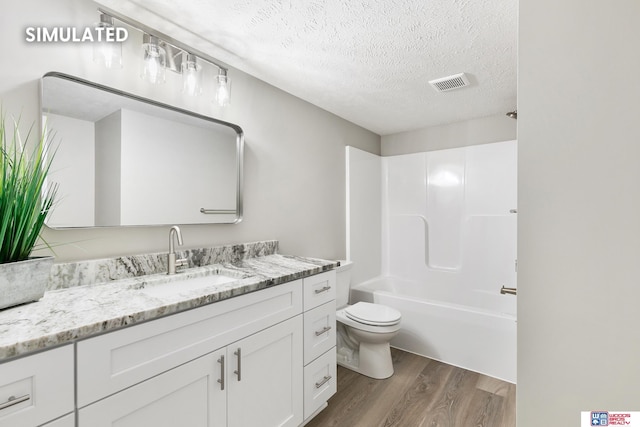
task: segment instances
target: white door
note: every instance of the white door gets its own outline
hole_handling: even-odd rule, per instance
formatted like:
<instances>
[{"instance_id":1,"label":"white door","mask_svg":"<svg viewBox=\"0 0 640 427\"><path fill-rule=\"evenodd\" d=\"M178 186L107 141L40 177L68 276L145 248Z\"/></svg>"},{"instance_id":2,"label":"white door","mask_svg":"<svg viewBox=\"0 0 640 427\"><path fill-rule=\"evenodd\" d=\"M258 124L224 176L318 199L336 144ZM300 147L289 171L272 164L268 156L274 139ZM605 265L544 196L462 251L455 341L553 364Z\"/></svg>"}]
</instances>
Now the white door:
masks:
<instances>
[{"instance_id":1,"label":"white door","mask_svg":"<svg viewBox=\"0 0 640 427\"><path fill-rule=\"evenodd\" d=\"M250 336L227 347L229 361L227 365L228 391L228 427L258 426L263 427L289 426L296 427L303 422L303 403L302 316L300 315Z\"/></svg>"},{"instance_id":2,"label":"white door","mask_svg":"<svg viewBox=\"0 0 640 427\"><path fill-rule=\"evenodd\" d=\"M225 355L225 348L208 354L113 395L79 410L78 417L80 427L140 427L144 426L165 427L187 426L192 427L226 427L226 390L222 390L221 377L221 357Z\"/></svg>"}]
</instances>

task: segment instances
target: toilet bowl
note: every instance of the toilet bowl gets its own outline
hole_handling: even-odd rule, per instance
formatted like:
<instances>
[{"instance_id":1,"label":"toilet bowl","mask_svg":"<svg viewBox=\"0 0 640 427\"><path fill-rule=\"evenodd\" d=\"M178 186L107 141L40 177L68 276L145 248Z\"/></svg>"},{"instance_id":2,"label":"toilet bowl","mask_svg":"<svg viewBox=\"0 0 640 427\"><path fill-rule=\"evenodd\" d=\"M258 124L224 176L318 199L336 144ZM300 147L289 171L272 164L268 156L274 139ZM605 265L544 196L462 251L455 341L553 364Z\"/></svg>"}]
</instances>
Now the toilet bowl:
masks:
<instances>
[{"instance_id":1,"label":"toilet bowl","mask_svg":"<svg viewBox=\"0 0 640 427\"><path fill-rule=\"evenodd\" d=\"M352 370L372 378L379 379L387 378L394 374L389 342L400 330L401 313L393 308L378 304L363 302L358 302L352 305L347 305L350 286L350 270L353 264L349 261L343 261L337 270L337 306L336 317L338 330L337 339L337 356L338 364Z\"/></svg>"}]
</instances>

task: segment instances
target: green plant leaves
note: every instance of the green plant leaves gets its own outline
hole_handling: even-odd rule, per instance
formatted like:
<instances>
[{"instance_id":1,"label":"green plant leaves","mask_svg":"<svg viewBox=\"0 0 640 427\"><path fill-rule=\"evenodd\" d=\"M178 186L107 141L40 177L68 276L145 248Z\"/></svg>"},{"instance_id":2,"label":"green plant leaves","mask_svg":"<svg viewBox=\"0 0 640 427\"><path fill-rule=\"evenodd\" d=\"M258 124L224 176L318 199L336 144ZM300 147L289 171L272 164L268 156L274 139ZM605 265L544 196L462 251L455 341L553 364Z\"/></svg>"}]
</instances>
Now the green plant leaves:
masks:
<instances>
[{"instance_id":1,"label":"green plant leaves","mask_svg":"<svg viewBox=\"0 0 640 427\"><path fill-rule=\"evenodd\" d=\"M34 147L28 146L33 124L24 140L20 137L18 121L13 120L13 126L8 130L4 113L0 112L0 245L0 263L23 260L28 258L38 240L41 230L53 204L57 190L57 185L47 182L47 176L54 153L50 150L51 144L44 134L39 139Z\"/></svg>"}]
</instances>

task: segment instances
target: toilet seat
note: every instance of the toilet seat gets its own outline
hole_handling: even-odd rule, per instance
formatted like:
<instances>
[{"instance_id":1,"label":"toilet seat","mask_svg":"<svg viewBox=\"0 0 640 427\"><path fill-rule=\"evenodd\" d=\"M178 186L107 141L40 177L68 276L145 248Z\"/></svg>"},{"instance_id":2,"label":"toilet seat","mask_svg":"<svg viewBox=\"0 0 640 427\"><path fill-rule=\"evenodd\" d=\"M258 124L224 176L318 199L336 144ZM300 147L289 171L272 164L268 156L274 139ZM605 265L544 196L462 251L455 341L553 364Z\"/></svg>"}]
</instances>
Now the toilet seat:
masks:
<instances>
[{"instance_id":1,"label":"toilet seat","mask_svg":"<svg viewBox=\"0 0 640 427\"><path fill-rule=\"evenodd\" d=\"M398 324L401 318L401 313L397 310L393 308L379 304L375 304L364 302L357 302L356 304L346 307L344 310L345 315L352 320L364 324L374 326L392 326Z\"/></svg>"},{"instance_id":2,"label":"toilet seat","mask_svg":"<svg viewBox=\"0 0 640 427\"><path fill-rule=\"evenodd\" d=\"M345 308L337 310L336 317L337 322L349 327L373 333L378 333L382 334L389 333L393 333L399 331L401 327L400 322L393 325L372 325L366 324L356 320L350 318L346 313Z\"/></svg>"}]
</instances>

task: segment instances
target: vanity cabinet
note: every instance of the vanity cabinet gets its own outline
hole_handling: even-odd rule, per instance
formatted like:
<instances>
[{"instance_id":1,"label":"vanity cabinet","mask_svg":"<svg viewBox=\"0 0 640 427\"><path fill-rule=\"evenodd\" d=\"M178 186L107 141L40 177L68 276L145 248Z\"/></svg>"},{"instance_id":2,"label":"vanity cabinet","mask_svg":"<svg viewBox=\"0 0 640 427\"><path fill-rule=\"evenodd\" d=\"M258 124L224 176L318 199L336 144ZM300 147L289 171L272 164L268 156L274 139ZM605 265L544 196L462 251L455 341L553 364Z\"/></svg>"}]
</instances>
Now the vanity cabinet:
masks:
<instances>
[{"instance_id":1,"label":"vanity cabinet","mask_svg":"<svg viewBox=\"0 0 640 427\"><path fill-rule=\"evenodd\" d=\"M191 427L298 426L302 420L302 362L301 357L302 321L301 316L297 316L210 353L83 408L79 409L79 426L102 427L138 427L142 426L171 427L182 425Z\"/></svg>"},{"instance_id":2,"label":"vanity cabinet","mask_svg":"<svg viewBox=\"0 0 640 427\"><path fill-rule=\"evenodd\" d=\"M302 313L302 302L301 279L291 282L197 308L81 341L77 343L77 403L80 408L216 350Z\"/></svg>"},{"instance_id":3,"label":"vanity cabinet","mask_svg":"<svg viewBox=\"0 0 640 427\"><path fill-rule=\"evenodd\" d=\"M325 407L328 399L337 392L336 359L336 271L329 271L303 279L304 309L304 417L307 421Z\"/></svg>"},{"instance_id":4,"label":"vanity cabinet","mask_svg":"<svg viewBox=\"0 0 640 427\"><path fill-rule=\"evenodd\" d=\"M298 280L271 288L82 341L77 344L79 427L136 426L149 425L165 427L180 425L211 427L216 426L242 427L250 425L296 427L303 422L303 354L302 281Z\"/></svg>"},{"instance_id":5,"label":"vanity cabinet","mask_svg":"<svg viewBox=\"0 0 640 427\"><path fill-rule=\"evenodd\" d=\"M173 427L182 425L190 427L299 427L326 405L326 401L336 390L335 271L329 271L113 331L60 347L0 364L0 427L138 427L142 426Z\"/></svg>"},{"instance_id":6,"label":"vanity cabinet","mask_svg":"<svg viewBox=\"0 0 640 427\"><path fill-rule=\"evenodd\" d=\"M74 411L74 367L73 344L0 364L0 427L33 426L39 426Z\"/></svg>"}]
</instances>

